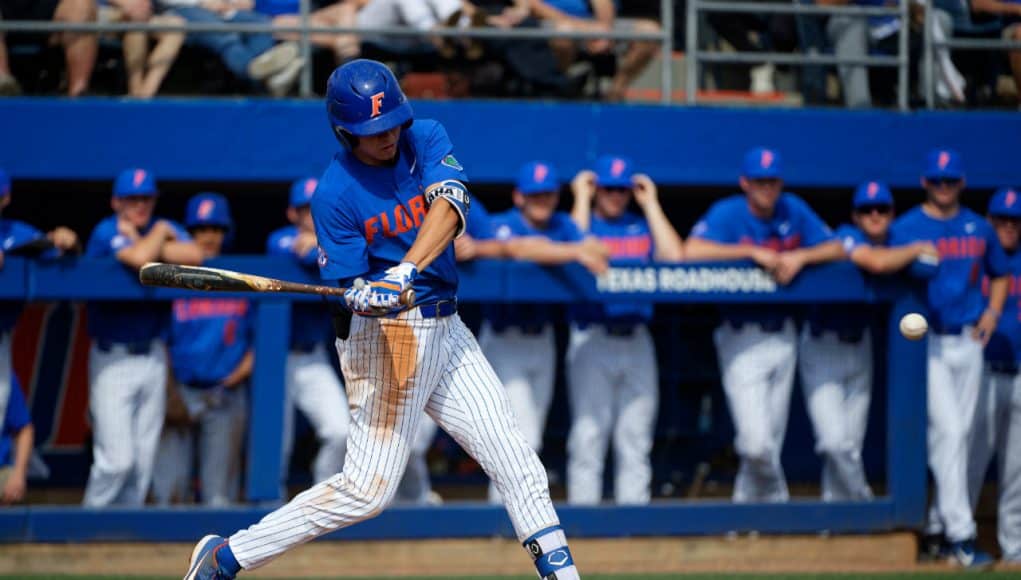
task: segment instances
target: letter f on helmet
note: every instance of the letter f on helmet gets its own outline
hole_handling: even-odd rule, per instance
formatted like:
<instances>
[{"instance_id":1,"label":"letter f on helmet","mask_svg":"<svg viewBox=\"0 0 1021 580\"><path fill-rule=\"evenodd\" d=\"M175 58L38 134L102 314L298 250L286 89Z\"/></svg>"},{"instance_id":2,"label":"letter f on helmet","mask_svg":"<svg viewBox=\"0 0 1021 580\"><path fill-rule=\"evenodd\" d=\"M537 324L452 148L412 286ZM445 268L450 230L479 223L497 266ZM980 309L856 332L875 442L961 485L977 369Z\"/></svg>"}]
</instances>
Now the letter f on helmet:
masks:
<instances>
[{"instance_id":1,"label":"letter f on helmet","mask_svg":"<svg viewBox=\"0 0 1021 580\"><path fill-rule=\"evenodd\" d=\"M345 145L350 146L349 136L362 137L386 132L396 127L409 125L413 119L412 109L392 72L382 63L366 59L357 59L338 67L331 75L327 84L326 107L332 129Z\"/></svg>"}]
</instances>

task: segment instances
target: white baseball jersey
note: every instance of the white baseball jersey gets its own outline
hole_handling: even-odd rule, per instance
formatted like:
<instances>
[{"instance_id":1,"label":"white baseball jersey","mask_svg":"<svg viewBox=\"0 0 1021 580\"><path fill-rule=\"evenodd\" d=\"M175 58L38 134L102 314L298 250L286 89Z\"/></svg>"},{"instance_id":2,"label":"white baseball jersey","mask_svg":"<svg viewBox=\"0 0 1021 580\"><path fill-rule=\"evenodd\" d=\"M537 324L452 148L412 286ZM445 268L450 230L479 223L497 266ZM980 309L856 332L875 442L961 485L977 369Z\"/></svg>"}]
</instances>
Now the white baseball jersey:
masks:
<instances>
[{"instance_id":1,"label":"white baseball jersey","mask_svg":"<svg viewBox=\"0 0 1021 580\"><path fill-rule=\"evenodd\" d=\"M239 563L247 570L262 565L288 549L326 533L377 515L392 501L404 471L424 410L481 465L503 496L516 533L522 541L539 531L559 524L549 494L545 469L516 426L506 393L468 328L457 315L425 319L416 307L393 318L353 318L350 337L337 343L352 412L350 437L344 471L314 486L258 523L229 537L230 545Z\"/></svg>"},{"instance_id":2,"label":"white baseball jersey","mask_svg":"<svg viewBox=\"0 0 1021 580\"><path fill-rule=\"evenodd\" d=\"M320 447L313 464L313 477L316 484L340 472L343 465L349 428L349 414L346 394L334 369L327 357L326 347L320 343L310 352L300 352L292 351L288 354L286 364L286 390L282 470L282 482L286 477L294 440L294 410L299 409L309 421L320 443Z\"/></svg>"},{"instance_id":3,"label":"white baseball jersey","mask_svg":"<svg viewBox=\"0 0 1021 580\"><path fill-rule=\"evenodd\" d=\"M94 457L83 501L85 507L124 506L142 506L150 487L156 452L164 419L166 398L167 360L165 347L161 341L153 340L148 354L131 354L124 345L115 344L106 351L93 343L90 351L89 364L90 383L89 406L93 435Z\"/></svg>"},{"instance_id":4,"label":"white baseball jersey","mask_svg":"<svg viewBox=\"0 0 1021 580\"><path fill-rule=\"evenodd\" d=\"M807 323L802 332L798 361L807 410L815 432L816 441L815 450L823 457L822 496L823 501L844 501L867 500L873 497L864 472L862 450L867 426L872 382L872 368L871 337L866 330L858 341L842 340L837 331L827 330L815 335Z\"/></svg>"}]
</instances>

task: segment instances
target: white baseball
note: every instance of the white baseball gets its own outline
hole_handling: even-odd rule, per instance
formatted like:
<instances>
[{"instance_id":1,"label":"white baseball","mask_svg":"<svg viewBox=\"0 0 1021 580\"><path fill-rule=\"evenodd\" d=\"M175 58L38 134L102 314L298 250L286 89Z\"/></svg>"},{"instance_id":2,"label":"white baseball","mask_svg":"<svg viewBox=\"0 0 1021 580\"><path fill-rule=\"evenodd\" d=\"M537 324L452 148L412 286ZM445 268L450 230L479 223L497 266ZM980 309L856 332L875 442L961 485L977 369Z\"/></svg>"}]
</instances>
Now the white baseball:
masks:
<instances>
[{"instance_id":1,"label":"white baseball","mask_svg":"<svg viewBox=\"0 0 1021 580\"><path fill-rule=\"evenodd\" d=\"M900 319L899 326L899 330L904 337L910 340L918 340L925 336L928 329L928 324L926 319L921 314L915 313L910 313L905 315Z\"/></svg>"}]
</instances>

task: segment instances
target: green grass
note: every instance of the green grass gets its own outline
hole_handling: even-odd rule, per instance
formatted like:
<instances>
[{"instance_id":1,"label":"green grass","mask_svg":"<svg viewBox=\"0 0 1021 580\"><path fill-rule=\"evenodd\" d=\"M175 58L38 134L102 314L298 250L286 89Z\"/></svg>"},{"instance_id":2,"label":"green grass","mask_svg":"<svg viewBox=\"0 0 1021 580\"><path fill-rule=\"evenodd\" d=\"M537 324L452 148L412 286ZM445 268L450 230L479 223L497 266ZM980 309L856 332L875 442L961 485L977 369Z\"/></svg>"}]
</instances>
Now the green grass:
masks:
<instances>
[{"instance_id":1,"label":"green grass","mask_svg":"<svg viewBox=\"0 0 1021 580\"><path fill-rule=\"evenodd\" d=\"M736 577L742 580L887 580L908 578L929 579L937 578L966 577L973 578L994 575L999 579L1014 578L1021 578L1021 573L1015 571L989 572L977 575L973 572L955 571L934 571L930 572L859 574L739 574L729 573L707 574L703 573L674 575L670 574L650 575L601 575L597 574L585 575L585 579L600 580L717 580ZM50 575L0 575L0 580L175 580L181 577L155 576L113 576L91 575ZM455 580L535 580L535 576L456 576ZM398 577L346 578L342 580L436 580L441 577ZM293 580L329 580L325 577L306 578L294 578Z\"/></svg>"}]
</instances>

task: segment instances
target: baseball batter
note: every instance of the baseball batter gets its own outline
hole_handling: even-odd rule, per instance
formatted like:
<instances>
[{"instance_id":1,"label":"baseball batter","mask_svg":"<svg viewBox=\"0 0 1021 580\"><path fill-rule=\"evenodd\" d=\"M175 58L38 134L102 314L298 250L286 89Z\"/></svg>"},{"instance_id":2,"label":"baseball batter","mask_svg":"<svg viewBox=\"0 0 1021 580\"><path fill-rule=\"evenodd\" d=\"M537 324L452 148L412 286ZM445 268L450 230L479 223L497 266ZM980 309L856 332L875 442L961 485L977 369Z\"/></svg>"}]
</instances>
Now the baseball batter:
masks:
<instances>
[{"instance_id":1,"label":"baseball batter","mask_svg":"<svg viewBox=\"0 0 1021 580\"><path fill-rule=\"evenodd\" d=\"M318 483L341 471L349 427L349 417L347 399L340 381L329 359L326 344L332 333L326 309L322 303L294 301L291 307L290 347L286 364L286 398L281 482L285 484L294 440L294 411L299 409L309 421L319 441L320 446L312 467L313 480ZM294 259L305 268L317 269L318 243L311 213L311 201L319 181L314 177L295 181L291 186L287 216L292 225L273 231L267 241L267 254Z\"/></svg>"},{"instance_id":2,"label":"baseball batter","mask_svg":"<svg viewBox=\"0 0 1021 580\"><path fill-rule=\"evenodd\" d=\"M650 459L659 398L658 371L654 344L647 325L654 311L651 303L613 303L574 306L570 311L571 331L567 355L568 390L573 422L568 437L567 487L569 503L596 504L602 499L604 465L609 441L612 433L616 467L614 497L619 504L645 504L651 499L652 468ZM659 204L656 186L648 176L634 173L632 161L608 154L596 160L595 171L583 171L573 179L572 188L575 198L572 217L580 230L595 236L609 248L611 259L628 263L673 262L682 260L683 243ZM643 211L641 216L626 210L632 198Z\"/></svg>"},{"instance_id":3,"label":"baseball batter","mask_svg":"<svg viewBox=\"0 0 1021 580\"><path fill-rule=\"evenodd\" d=\"M735 446L741 460L733 491L734 502L783 502L790 498L780 459L786 429L797 356L797 335L792 310L748 305L720 308L723 321L714 334L722 381L736 432ZM732 196L715 203L693 228L686 250L688 259L709 261L752 260L769 272L782 284L790 283L805 266L844 258L844 252L830 230L803 200L790 193L784 193L779 153L771 149L757 148L746 153L740 185L745 194Z\"/></svg>"},{"instance_id":4,"label":"baseball batter","mask_svg":"<svg viewBox=\"0 0 1021 580\"><path fill-rule=\"evenodd\" d=\"M348 288L343 301L351 316L338 321L338 350L352 412L351 432L343 471L309 489L256 524L227 538L207 536L195 546L186 579L234 578L241 569L252 569L315 537L375 516L392 502L424 410L484 468L504 498L515 532L533 558L540 577L567 580L579 577L550 498L544 468L516 425L505 391L469 330L456 314L457 278L452 240L464 230L470 206L464 172L442 125L432 120L413 121L411 108L389 68L375 61L355 60L336 69L327 83L327 109L332 129L346 149L335 155L319 184L311 206L320 250L321 276ZM416 294L415 307L405 307L401 297L411 288Z\"/></svg>"},{"instance_id":5,"label":"baseball batter","mask_svg":"<svg viewBox=\"0 0 1021 580\"><path fill-rule=\"evenodd\" d=\"M505 387L515 416L530 446L538 452L541 448L546 419L553 395L556 365L556 348L553 323L557 318L557 308L549 304L488 304L483 307L484 320L480 334L480 344ZM561 264L577 260L597 273L605 269L605 260L600 253L601 247L591 251L587 247L600 243L592 237L586 242L569 214L555 210L559 204L561 183L554 167L547 162L536 161L525 164L520 170L513 194L514 208L490 218L494 237L499 240L528 237L541 237L557 243L533 261L543 264ZM489 497L491 502L499 502L500 498L494 486L490 484Z\"/></svg>"},{"instance_id":6,"label":"baseball batter","mask_svg":"<svg viewBox=\"0 0 1021 580\"><path fill-rule=\"evenodd\" d=\"M1018 250L1021 231L1021 190L1005 188L995 193L988 206L988 217L1008 258L1008 296L996 330L985 349L986 362L982 389L976 412L969 458L969 491L973 510L978 501L987 469L993 455L997 456L999 477L998 538L1004 562L1021 563L1021 376L1018 371L1021 357L1021 254Z\"/></svg>"},{"instance_id":7,"label":"baseball batter","mask_svg":"<svg viewBox=\"0 0 1021 580\"><path fill-rule=\"evenodd\" d=\"M168 303L146 302L91 302L88 306L88 326L92 341L89 359L90 389L89 407L93 433L94 458L83 501L85 506L98 507L114 505L142 506L149 488L153 464L165 414L167 363L164 340L169 320ZM181 225L153 217L157 196L156 183L151 172L144 169L127 169L115 180L111 204L116 214L101 221L93 231L87 245L85 256L113 258L135 270L151 260L198 266L203 259L201 251Z\"/></svg>"},{"instance_id":8,"label":"baseball batter","mask_svg":"<svg viewBox=\"0 0 1021 580\"><path fill-rule=\"evenodd\" d=\"M77 247L78 241L77 235L71 230L65 227L59 227L46 234L23 221L2 218L2 212L11 202L11 182L7 173L0 169L0 268L3 267L5 255L36 255L45 259L56 257ZM0 301L0 431L3 430L6 407L12 388L11 338L13 329L20 315L23 306L20 302ZM48 240L49 244L38 245L41 240Z\"/></svg>"},{"instance_id":9,"label":"baseball batter","mask_svg":"<svg viewBox=\"0 0 1021 580\"><path fill-rule=\"evenodd\" d=\"M179 461L191 466L190 450L194 438L197 442L201 502L208 506L225 506L237 501L240 490L241 455L247 420L247 380L253 368L252 310L249 301L243 299L198 297L173 301L168 344L171 364L178 391L194 424L192 429L165 429L161 438L158 464ZM217 193L201 193L190 199L186 211L185 225L207 260L219 256L225 240L233 225L226 199Z\"/></svg>"},{"instance_id":10,"label":"baseball batter","mask_svg":"<svg viewBox=\"0 0 1021 580\"><path fill-rule=\"evenodd\" d=\"M925 201L896 220L891 229L891 246L926 241L936 245L940 255L939 267L927 282L930 325L928 348L928 441L929 465L935 479L936 495L931 507L926 532L930 535L944 534L951 559L966 567L985 566L992 562L989 555L975 549L976 526L969 500L967 479L968 447L981 383L984 345L994 332L1003 309L1007 291L1007 259L993 229L985 219L960 204L959 200L965 181L961 159L955 151L940 149L929 153L922 182L927 194ZM990 277L988 306L982 294L982 281L984 274Z\"/></svg>"},{"instance_id":11,"label":"baseball batter","mask_svg":"<svg viewBox=\"0 0 1021 580\"><path fill-rule=\"evenodd\" d=\"M873 309L864 305L843 305L838 308L823 306L812 306L802 331L798 357L799 369L808 412L816 434L816 451L823 457L822 496L824 501L850 501L872 499L872 492L867 482L862 461L862 448L866 431L873 375L872 356L872 335ZM870 181L859 185L853 196L852 224L842 226L835 232L848 258L861 269L872 274L887 274L901 270L920 256L936 257L936 248L926 241L898 248L887 248L889 229L893 219L894 199L888 187L881 182Z\"/></svg>"}]
</instances>

